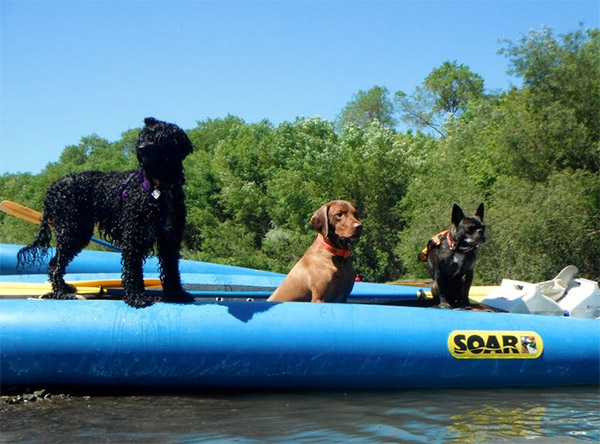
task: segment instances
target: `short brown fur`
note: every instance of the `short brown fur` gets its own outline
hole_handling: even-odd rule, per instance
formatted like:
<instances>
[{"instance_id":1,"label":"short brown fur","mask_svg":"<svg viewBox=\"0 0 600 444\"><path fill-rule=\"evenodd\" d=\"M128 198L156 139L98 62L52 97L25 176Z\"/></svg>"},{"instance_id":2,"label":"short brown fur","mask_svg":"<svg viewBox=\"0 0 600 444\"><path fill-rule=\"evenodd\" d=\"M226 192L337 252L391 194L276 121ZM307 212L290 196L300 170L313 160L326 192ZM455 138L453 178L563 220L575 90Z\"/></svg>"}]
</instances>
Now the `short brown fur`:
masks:
<instances>
[{"instance_id":1,"label":"short brown fur","mask_svg":"<svg viewBox=\"0 0 600 444\"><path fill-rule=\"evenodd\" d=\"M324 205L315 212L311 219L311 225L319 234L300 260L295 265L282 283L268 299L268 301L329 302L346 302L354 284L356 273L352 265L351 256L344 257L331 250L350 251L353 241L359 238L362 232L362 225L356 214L356 209L352 203L341 200L334 200ZM332 248L324 248L320 235Z\"/></svg>"}]
</instances>

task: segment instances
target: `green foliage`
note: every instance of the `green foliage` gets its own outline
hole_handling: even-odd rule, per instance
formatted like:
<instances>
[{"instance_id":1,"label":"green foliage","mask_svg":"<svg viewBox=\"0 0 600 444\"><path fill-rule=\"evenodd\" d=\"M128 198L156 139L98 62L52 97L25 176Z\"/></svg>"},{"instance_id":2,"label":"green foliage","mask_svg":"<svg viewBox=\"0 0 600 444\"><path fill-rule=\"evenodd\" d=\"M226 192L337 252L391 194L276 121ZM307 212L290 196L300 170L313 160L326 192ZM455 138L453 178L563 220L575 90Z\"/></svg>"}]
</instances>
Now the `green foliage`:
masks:
<instances>
[{"instance_id":1,"label":"green foliage","mask_svg":"<svg viewBox=\"0 0 600 444\"><path fill-rule=\"evenodd\" d=\"M552 277L566 265L575 264L583 275L596 278L600 275L600 216L598 212L600 183L599 175L584 171L563 170L559 172L552 172L546 183L538 183L515 177L504 177L499 180L490 204L491 208L488 219L491 252L486 248L480 274L485 282L497 282L506 277L528 281L543 281Z\"/></svg>"},{"instance_id":2,"label":"green foliage","mask_svg":"<svg viewBox=\"0 0 600 444\"><path fill-rule=\"evenodd\" d=\"M35 176L27 173L25 174L7 174L0 177L0 200L15 200L22 204L32 208L41 208L43 197L44 184L40 176ZM0 212L0 238L3 243L23 243L32 239L37 232L37 226Z\"/></svg>"},{"instance_id":3,"label":"green foliage","mask_svg":"<svg viewBox=\"0 0 600 444\"><path fill-rule=\"evenodd\" d=\"M360 210L364 233L358 245L355 264L360 276L369 280L389 280L399 277L403 270L402 263L393 253L404 223L403 216L398 210L398 204L403 198L406 192L410 175L410 164L407 153L403 148L410 143L410 137L398 136L385 128L377 122L373 122L366 132L356 127L348 127L342 137L341 145L343 162L340 166L338 181L342 188L341 195L354 202Z\"/></svg>"},{"instance_id":4,"label":"green foliage","mask_svg":"<svg viewBox=\"0 0 600 444\"><path fill-rule=\"evenodd\" d=\"M477 99L482 96L484 83L483 79L478 75L470 71L468 67L464 65L459 65L456 61L450 62L446 61L439 67L433 70L425 79L423 83L424 88L431 92L435 97L432 112L437 113L446 112L453 116L458 112L465 109L467 103Z\"/></svg>"},{"instance_id":5,"label":"green foliage","mask_svg":"<svg viewBox=\"0 0 600 444\"><path fill-rule=\"evenodd\" d=\"M416 88L414 93L410 96L399 90L395 95L395 100L403 120L422 128L427 128L442 136L446 135L443 126L443 120L451 119L465 112L469 103L475 102L483 96L484 81L480 76L474 73L465 65L447 61L430 73L425 79L422 86Z\"/></svg>"},{"instance_id":6,"label":"green foliage","mask_svg":"<svg viewBox=\"0 0 600 444\"><path fill-rule=\"evenodd\" d=\"M445 136L439 139L420 132L396 133L393 104L386 88L376 86L353 96L335 123L316 118L300 119L273 126L268 120L250 124L235 116L202 121L188 131L196 151L185 160L187 215L183 257L283 272L287 272L315 238L309 220L314 211L331 199L348 199L356 204L365 230L355 249L354 263L361 278L374 281L427 277L426 266L416 258L430 237L449 226L452 203L460 204L471 215L482 200L486 205L489 240L480 250L476 274L476 283L497 283L504 277L536 282L550 279L567 264L577 265L581 276L600 280L600 31L580 30L555 38L548 28L532 32L515 43L506 41L501 52L509 58L512 72L523 79L523 87L485 96L482 78L456 62L447 62L433 70L411 97L399 92L395 99L404 118L420 128L428 127ZM58 161L49 164L40 175L21 174L0 176L0 199L9 199L41 211L44 192L50 183L66 173L95 169L106 171L136 168L135 143L139 129L126 130L114 143L94 135L83 137L78 144L66 147ZM27 243L33 238L36 226L0 213L0 242Z\"/></svg>"},{"instance_id":7,"label":"green foliage","mask_svg":"<svg viewBox=\"0 0 600 444\"><path fill-rule=\"evenodd\" d=\"M447 124L448 137L440 141L439 148L430 160L427 175L416 175L402 204L404 212L409 215L407 227L402 233L405 240L397 249L411 275L426 277L425 265L410 261L416 251L424 246L430 236L448 226L452 202L457 202L468 212L475 208L478 200L487 202L486 220L489 225L489 242L481 248L479 263L476 270L480 282L497 282L504 277L533 281L543 281L551 278L566 265L575 264L584 276L595 279L600 277L599 209L600 187L598 172L598 140L596 136L600 96L595 92L600 79L598 53L589 49L598 47L598 31L569 33L560 41L551 37L551 32L545 30L542 35L534 32L518 44L509 46L513 65L513 72L524 76L524 87L481 100L471 106L465 116ZM565 96L564 90L582 99L576 103ZM573 83L583 89L572 90Z\"/></svg>"},{"instance_id":8,"label":"green foliage","mask_svg":"<svg viewBox=\"0 0 600 444\"><path fill-rule=\"evenodd\" d=\"M533 176L538 180L545 180L546 176L543 171L536 171L536 165L553 168L580 168L597 172L600 168L600 30L576 31L555 39L550 28L543 28L541 32L533 31L521 38L518 44L505 40L506 47L499 51L508 56L511 62L511 72L523 77L524 89L508 96L505 115L512 123L511 132L506 134L508 149L521 152L521 159L516 160L516 165L524 164L526 168L522 175Z\"/></svg>"},{"instance_id":9,"label":"green foliage","mask_svg":"<svg viewBox=\"0 0 600 444\"><path fill-rule=\"evenodd\" d=\"M268 183L268 192L274 204L270 212L273 222L273 227L279 227L306 232L309 219L317 208L335 196L341 197L337 188L338 182L332 175L339 175L340 162L344 162L344 156L339 151L338 138L331 123L318 119L302 119L292 123L283 123L275 131L275 143L272 153L274 162Z\"/></svg>"},{"instance_id":10,"label":"green foliage","mask_svg":"<svg viewBox=\"0 0 600 444\"><path fill-rule=\"evenodd\" d=\"M344 108L338 118L338 127L341 129L348 125L355 125L365 129L375 120L385 127L392 128L396 125L396 121L393 116L394 112L394 106L393 102L389 97L389 92L386 88L379 86L375 86L367 91L360 91L354 95L352 99Z\"/></svg>"}]
</instances>

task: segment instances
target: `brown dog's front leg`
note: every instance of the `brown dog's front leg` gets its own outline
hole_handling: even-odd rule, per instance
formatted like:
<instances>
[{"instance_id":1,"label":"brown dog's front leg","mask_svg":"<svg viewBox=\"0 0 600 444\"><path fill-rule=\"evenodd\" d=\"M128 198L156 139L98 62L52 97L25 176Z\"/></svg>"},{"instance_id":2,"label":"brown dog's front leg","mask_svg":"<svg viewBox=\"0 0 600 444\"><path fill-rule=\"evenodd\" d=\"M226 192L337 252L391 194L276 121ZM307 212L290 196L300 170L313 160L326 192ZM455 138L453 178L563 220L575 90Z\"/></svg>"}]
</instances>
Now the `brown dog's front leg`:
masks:
<instances>
[{"instance_id":1,"label":"brown dog's front leg","mask_svg":"<svg viewBox=\"0 0 600 444\"><path fill-rule=\"evenodd\" d=\"M312 295L311 302L314 303L325 303L326 301L323 297L323 296L313 292Z\"/></svg>"}]
</instances>

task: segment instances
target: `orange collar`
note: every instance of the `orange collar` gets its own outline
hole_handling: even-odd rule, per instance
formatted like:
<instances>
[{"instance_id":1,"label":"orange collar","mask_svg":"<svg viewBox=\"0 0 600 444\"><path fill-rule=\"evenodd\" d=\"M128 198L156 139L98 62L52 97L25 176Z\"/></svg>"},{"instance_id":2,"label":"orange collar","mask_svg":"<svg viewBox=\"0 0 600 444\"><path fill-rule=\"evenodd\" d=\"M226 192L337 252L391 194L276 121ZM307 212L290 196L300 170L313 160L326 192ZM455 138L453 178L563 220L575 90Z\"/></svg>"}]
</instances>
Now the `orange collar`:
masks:
<instances>
[{"instance_id":1,"label":"orange collar","mask_svg":"<svg viewBox=\"0 0 600 444\"><path fill-rule=\"evenodd\" d=\"M352 254L352 247L348 247L347 249L340 249L333 246L319 233L318 236L319 245L326 250L336 256L344 258L349 258Z\"/></svg>"},{"instance_id":2,"label":"orange collar","mask_svg":"<svg viewBox=\"0 0 600 444\"><path fill-rule=\"evenodd\" d=\"M447 231L446 236L446 238L449 248L453 251L460 253L465 253L470 252L478 248L478 245L472 246L464 246L454 245L451 239L450 234L450 230L446 230L445 232L439 234L441 235Z\"/></svg>"},{"instance_id":3,"label":"orange collar","mask_svg":"<svg viewBox=\"0 0 600 444\"><path fill-rule=\"evenodd\" d=\"M439 234L443 236L443 233L445 233L445 236L450 250L454 251L456 248L453 244L450 234L450 230L449 229Z\"/></svg>"}]
</instances>

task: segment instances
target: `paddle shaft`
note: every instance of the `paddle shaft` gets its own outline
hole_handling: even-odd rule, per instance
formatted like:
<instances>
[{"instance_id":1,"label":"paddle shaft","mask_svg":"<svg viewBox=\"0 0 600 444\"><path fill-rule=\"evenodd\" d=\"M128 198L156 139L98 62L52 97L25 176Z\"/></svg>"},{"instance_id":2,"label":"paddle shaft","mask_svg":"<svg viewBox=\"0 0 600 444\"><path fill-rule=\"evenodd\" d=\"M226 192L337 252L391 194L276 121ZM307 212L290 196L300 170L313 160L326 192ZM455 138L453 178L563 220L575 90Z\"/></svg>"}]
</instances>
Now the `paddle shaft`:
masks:
<instances>
[{"instance_id":1,"label":"paddle shaft","mask_svg":"<svg viewBox=\"0 0 600 444\"><path fill-rule=\"evenodd\" d=\"M114 279L106 280L70 281L69 284L75 286L77 294L91 299L105 297L122 297L124 293L121 280ZM43 295L52 291L52 287L48 282L42 283L8 282L0 282L0 297L15 296L30 296ZM188 290L189 293L195 297L202 298L219 298L246 299L250 298L265 299L271 295L272 291L256 290ZM160 279L145 279L144 282L146 288L146 292L154 297L159 298L163 293Z\"/></svg>"},{"instance_id":2,"label":"paddle shaft","mask_svg":"<svg viewBox=\"0 0 600 444\"><path fill-rule=\"evenodd\" d=\"M189 291L190 294L196 298L204 299L208 298L218 300L240 300L238 299L251 300L255 299L262 300L266 299L273 293L270 291ZM86 299L121 299L124 295L124 289L110 288L106 289L99 287L78 287L76 294ZM6 299L41 296L51 292L51 288L43 289L44 288L31 289L14 287L10 288L0 288L0 299ZM157 300L161 300L163 294L162 290L154 289L145 291Z\"/></svg>"},{"instance_id":3,"label":"paddle shaft","mask_svg":"<svg viewBox=\"0 0 600 444\"><path fill-rule=\"evenodd\" d=\"M8 214L35 224L40 225L42 218L42 213L11 201L3 200L5 201L0 202L0 210L1 210ZM119 248L105 241L92 237L91 241L108 248L116 251L120 251Z\"/></svg>"}]
</instances>

